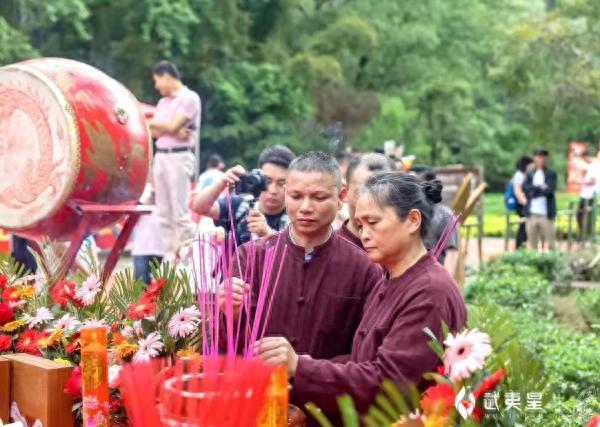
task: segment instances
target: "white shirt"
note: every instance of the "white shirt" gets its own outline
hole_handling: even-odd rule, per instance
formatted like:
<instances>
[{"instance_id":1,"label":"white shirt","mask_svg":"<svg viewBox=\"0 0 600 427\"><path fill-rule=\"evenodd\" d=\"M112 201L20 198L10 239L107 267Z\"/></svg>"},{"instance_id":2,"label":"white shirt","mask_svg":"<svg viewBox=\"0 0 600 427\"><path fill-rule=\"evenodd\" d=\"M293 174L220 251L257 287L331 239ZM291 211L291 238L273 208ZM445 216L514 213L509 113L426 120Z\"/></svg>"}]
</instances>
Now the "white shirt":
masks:
<instances>
[{"instance_id":1,"label":"white shirt","mask_svg":"<svg viewBox=\"0 0 600 427\"><path fill-rule=\"evenodd\" d=\"M220 180L224 173L217 169L213 168L214 169L208 169L199 176L198 183L198 189L204 189L208 187L216 182Z\"/></svg>"},{"instance_id":2,"label":"white shirt","mask_svg":"<svg viewBox=\"0 0 600 427\"><path fill-rule=\"evenodd\" d=\"M581 191L580 196L583 199L590 200L596 195L600 195L600 159L596 159L589 164L584 180L586 182L594 181L587 184L583 183Z\"/></svg>"},{"instance_id":3,"label":"white shirt","mask_svg":"<svg viewBox=\"0 0 600 427\"><path fill-rule=\"evenodd\" d=\"M547 196L539 196L531 199L530 208L530 213L543 216L547 216ZM533 176L533 185L539 187L545 185L545 177L543 169L536 169Z\"/></svg>"},{"instance_id":4,"label":"white shirt","mask_svg":"<svg viewBox=\"0 0 600 427\"><path fill-rule=\"evenodd\" d=\"M133 236L132 255L135 256L148 256L152 255L157 256L163 256L164 254L163 244L161 236L161 231L160 222L158 216L155 212L145 215L141 215L135 228Z\"/></svg>"},{"instance_id":5,"label":"white shirt","mask_svg":"<svg viewBox=\"0 0 600 427\"><path fill-rule=\"evenodd\" d=\"M518 170L517 170L513 176L512 181L513 186L521 185L524 183L526 176L522 171Z\"/></svg>"}]
</instances>

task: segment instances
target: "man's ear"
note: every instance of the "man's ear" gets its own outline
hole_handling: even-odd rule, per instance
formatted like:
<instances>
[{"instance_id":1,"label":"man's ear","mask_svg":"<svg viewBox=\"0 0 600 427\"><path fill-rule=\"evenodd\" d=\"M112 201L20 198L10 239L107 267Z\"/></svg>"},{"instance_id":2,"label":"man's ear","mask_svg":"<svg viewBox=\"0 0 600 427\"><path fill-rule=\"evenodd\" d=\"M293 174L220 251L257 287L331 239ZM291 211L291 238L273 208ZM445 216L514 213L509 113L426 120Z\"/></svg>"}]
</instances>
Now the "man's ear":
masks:
<instances>
[{"instance_id":1,"label":"man's ear","mask_svg":"<svg viewBox=\"0 0 600 427\"><path fill-rule=\"evenodd\" d=\"M338 198L338 210L341 209L342 206L346 199L348 193L347 189L348 188L344 185L343 184L339 191Z\"/></svg>"}]
</instances>

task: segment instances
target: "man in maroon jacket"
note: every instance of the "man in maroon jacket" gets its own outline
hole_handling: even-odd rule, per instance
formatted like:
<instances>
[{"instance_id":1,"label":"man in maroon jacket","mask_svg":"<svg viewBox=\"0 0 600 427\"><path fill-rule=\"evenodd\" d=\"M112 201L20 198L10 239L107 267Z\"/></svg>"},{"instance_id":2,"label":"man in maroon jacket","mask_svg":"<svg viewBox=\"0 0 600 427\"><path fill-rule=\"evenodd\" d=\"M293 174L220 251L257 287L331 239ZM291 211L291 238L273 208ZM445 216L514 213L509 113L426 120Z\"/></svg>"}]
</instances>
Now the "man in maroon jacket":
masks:
<instances>
[{"instance_id":1,"label":"man in maroon jacket","mask_svg":"<svg viewBox=\"0 0 600 427\"><path fill-rule=\"evenodd\" d=\"M277 289L274 294L266 327L266 336L276 336L285 337L299 354L306 354L316 358L332 359L350 353L354 334L362 317L363 307L370 292L383 277L382 269L369 261L365 253L358 247L333 231L332 224L341 206L344 194L339 166L333 157L324 153L312 152L300 156L291 163L285 189L286 207L290 220L290 226L283 231L270 237L245 244L239 250L242 273L254 270L250 277L246 277L247 286L239 279L234 280L234 303L239 304L240 296L246 286L252 289L251 308L256 309L258 289L261 282L266 248L277 246L277 252L269 289L273 289L279 267L283 263ZM251 258L254 268L245 267Z\"/></svg>"}]
</instances>

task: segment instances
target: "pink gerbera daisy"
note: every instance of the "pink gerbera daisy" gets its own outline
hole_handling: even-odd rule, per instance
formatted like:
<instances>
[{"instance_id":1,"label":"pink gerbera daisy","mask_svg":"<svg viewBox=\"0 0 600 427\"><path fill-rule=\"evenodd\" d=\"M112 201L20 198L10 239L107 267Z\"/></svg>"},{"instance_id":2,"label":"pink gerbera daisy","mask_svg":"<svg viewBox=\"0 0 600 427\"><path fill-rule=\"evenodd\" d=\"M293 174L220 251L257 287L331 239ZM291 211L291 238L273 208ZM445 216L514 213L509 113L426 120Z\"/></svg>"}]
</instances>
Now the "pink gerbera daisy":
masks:
<instances>
[{"instance_id":1,"label":"pink gerbera daisy","mask_svg":"<svg viewBox=\"0 0 600 427\"><path fill-rule=\"evenodd\" d=\"M484 366L485 360L492 352L489 335L476 329L464 331L455 335L449 334L444 343L447 347L444 359L445 373L454 381L468 378L474 372L480 369Z\"/></svg>"},{"instance_id":2,"label":"pink gerbera daisy","mask_svg":"<svg viewBox=\"0 0 600 427\"><path fill-rule=\"evenodd\" d=\"M35 316L28 316L28 323L30 327L34 327L50 321L54 319L54 315L52 313L47 307L41 307L36 310Z\"/></svg>"},{"instance_id":3,"label":"pink gerbera daisy","mask_svg":"<svg viewBox=\"0 0 600 427\"><path fill-rule=\"evenodd\" d=\"M138 340L139 349L134 355L132 360L134 364L135 363L145 362L149 360L154 357L158 356L164 347L161 338L160 334L157 332L152 332L146 338Z\"/></svg>"},{"instance_id":4,"label":"pink gerbera daisy","mask_svg":"<svg viewBox=\"0 0 600 427\"><path fill-rule=\"evenodd\" d=\"M198 310L192 307L189 308L181 309L169 320L168 327L170 335L175 338L185 338L194 332L197 328L199 321L200 314Z\"/></svg>"},{"instance_id":5,"label":"pink gerbera daisy","mask_svg":"<svg viewBox=\"0 0 600 427\"><path fill-rule=\"evenodd\" d=\"M80 287L76 290L76 298L80 301L85 305L89 305L93 304L96 296L100 292L102 287L100 280L96 277L92 275L87 278Z\"/></svg>"},{"instance_id":6,"label":"pink gerbera daisy","mask_svg":"<svg viewBox=\"0 0 600 427\"><path fill-rule=\"evenodd\" d=\"M64 315L56 322L56 323L54 328L52 330L63 328L66 331L71 331L77 329L77 327L81 324L79 320L72 316L72 315L68 313Z\"/></svg>"}]
</instances>

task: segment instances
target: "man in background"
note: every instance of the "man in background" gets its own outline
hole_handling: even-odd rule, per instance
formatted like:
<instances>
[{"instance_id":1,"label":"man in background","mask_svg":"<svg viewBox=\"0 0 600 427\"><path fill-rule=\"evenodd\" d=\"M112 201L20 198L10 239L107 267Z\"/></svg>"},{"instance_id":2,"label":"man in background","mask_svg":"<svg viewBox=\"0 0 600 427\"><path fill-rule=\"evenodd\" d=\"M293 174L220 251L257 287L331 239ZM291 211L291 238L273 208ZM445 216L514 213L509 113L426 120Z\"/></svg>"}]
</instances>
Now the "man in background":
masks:
<instances>
[{"instance_id":1,"label":"man in background","mask_svg":"<svg viewBox=\"0 0 600 427\"><path fill-rule=\"evenodd\" d=\"M222 158L217 154L212 154L208 159L206 169L200 176L198 180L198 189L202 189L206 188L216 182L220 180L224 175L223 171L225 167L225 164Z\"/></svg>"},{"instance_id":2,"label":"man in background","mask_svg":"<svg viewBox=\"0 0 600 427\"><path fill-rule=\"evenodd\" d=\"M584 241L591 236L593 236L595 226L594 221L593 209L596 198L600 195L600 150L597 155L589 164L587 168L586 174L582 182L579 205L577 212L577 220L580 232L580 240Z\"/></svg>"},{"instance_id":3,"label":"man in background","mask_svg":"<svg viewBox=\"0 0 600 427\"><path fill-rule=\"evenodd\" d=\"M395 165L393 161L383 154L377 153L368 153L357 156L351 159L346 169L345 179L347 187L347 192L345 200L348 208L348 217L343 223L338 232L342 236L362 249L362 243L359 235L358 228L354 219L356 200L356 195L358 188L364 184L374 173L384 171L395 171Z\"/></svg>"},{"instance_id":4,"label":"man in background","mask_svg":"<svg viewBox=\"0 0 600 427\"><path fill-rule=\"evenodd\" d=\"M261 171L267 177L267 189L261 193L255 207L250 206L248 198L241 195L234 195L230 198L220 196L229 187L235 185L247 171L240 165L228 169L220 180L192 195L190 207L196 214L209 216L215 220L215 225L223 227L227 233L232 232L230 217L233 217L233 222L237 243L242 244L251 240L253 235L258 238L267 237L284 228L290 223L285 210L285 196L284 191L289 165L295 157L294 153L288 148L282 145L274 145L266 148L259 156L258 165Z\"/></svg>"},{"instance_id":5,"label":"man in background","mask_svg":"<svg viewBox=\"0 0 600 427\"><path fill-rule=\"evenodd\" d=\"M194 229L188 208L188 201L190 182L194 174L196 162L194 151L195 143L199 134L200 125L201 105L199 96L182 83L179 71L173 62L161 61L152 69L155 87L162 97L157 105L154 117L149 122L152 135L156 140L156 151L153 167L153 179L157 212L161 227L166 261L172 262L176 259L178 251L185 242L193 237Z\"/></svg>"},{"instance_id":6,"label":"man in background","mask_svg":"<svg viewBox=\"0 0 600 427\"><path fill-rule=\"evenodd\" d=\"M549 154L547 150L536 150L533 157L534 161L534 169L527 174L522 187L527 199L526 211L527 215L527 221L526 230L531 250L537 250L539 245L541 250L543 247L542 240L550 251L555 249L555 227L554 222L556 215L556 205L555 194L557 182L557 177L555 172L547 167L547 162Z\"/></svg>"}]
</instances>

